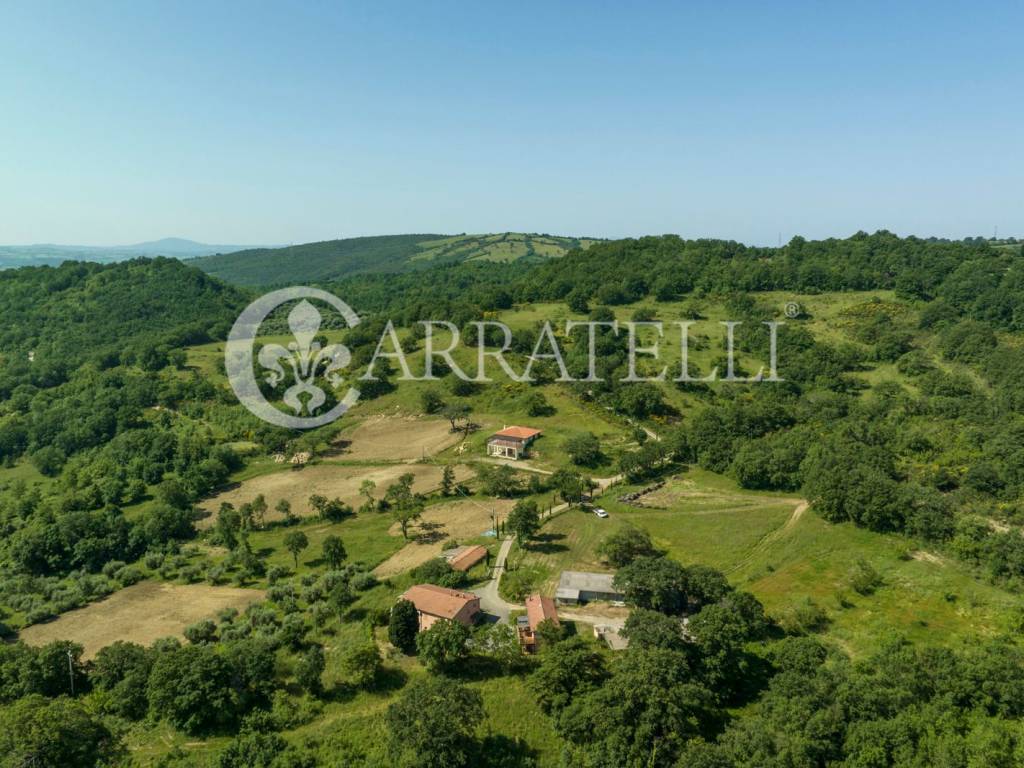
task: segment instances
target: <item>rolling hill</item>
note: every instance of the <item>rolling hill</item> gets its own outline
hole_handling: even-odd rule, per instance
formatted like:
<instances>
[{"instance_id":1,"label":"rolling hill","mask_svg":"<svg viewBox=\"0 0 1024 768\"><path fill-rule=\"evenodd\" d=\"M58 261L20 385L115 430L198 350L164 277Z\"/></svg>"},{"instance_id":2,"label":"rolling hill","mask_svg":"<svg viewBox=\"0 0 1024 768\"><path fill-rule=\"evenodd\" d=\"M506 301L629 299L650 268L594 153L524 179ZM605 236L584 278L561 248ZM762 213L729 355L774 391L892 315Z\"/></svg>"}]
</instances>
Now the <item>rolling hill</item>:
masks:
<instances>
[{"instance_id":1,"label":"rolling hill","mask_svg":"<svg viewBox=\"0 0 1024 768\"><path fill-rule=\"evenodd\" d=\"M404 272L445 263L472 261L512 262L522 259L541 260L560 257L572 249L588 247L595 240L522 233L447 236L435 234L413 234L350 238L297 245L281 248L259 248L199 258L192 263L206 272L233 284L251 286L304 282L324 282L359 274Z\"/></svg>"}]
</instances>

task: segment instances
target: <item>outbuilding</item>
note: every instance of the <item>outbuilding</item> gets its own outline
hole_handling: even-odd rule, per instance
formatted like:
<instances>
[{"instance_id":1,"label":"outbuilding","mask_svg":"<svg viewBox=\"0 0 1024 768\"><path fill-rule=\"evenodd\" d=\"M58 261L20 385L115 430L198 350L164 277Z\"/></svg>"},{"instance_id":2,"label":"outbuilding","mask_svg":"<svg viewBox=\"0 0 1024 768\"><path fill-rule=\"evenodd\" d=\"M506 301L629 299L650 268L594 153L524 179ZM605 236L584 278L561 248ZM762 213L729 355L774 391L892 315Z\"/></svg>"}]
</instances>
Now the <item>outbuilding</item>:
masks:
<instances>
[{"instance_id":1,"label":"outbuilding","mask_svg":"<svg viewBox=\"0 0 1024 768\"><path fill-rule=\"evenodd\" d=\"M596 600L606 601L618 603L624 601L624 596L613 584L614 574L588 572L562 571L555 595L556 603L563 605L574 605Z\"/></svg>"}]
</instances>

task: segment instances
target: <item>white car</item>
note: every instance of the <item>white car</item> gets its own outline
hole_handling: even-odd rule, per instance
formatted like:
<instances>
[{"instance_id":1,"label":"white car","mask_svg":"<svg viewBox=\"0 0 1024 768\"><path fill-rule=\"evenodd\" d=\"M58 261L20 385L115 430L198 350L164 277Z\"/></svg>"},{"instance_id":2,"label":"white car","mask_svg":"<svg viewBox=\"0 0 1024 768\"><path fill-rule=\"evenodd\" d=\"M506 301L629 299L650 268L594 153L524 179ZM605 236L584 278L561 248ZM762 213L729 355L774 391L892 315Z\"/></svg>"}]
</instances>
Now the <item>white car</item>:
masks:
<instances>
[{"instance_id":1,"label":"white car","mask_svg":"<svg viewBox=\"0 0 1024 768\"><path fill-rule=\"evenodd\" d=\"M594 509L594 514L598 517L603 519L609 517L608 512L604 509L599 507Z\"/></svg>"}]
</instances>

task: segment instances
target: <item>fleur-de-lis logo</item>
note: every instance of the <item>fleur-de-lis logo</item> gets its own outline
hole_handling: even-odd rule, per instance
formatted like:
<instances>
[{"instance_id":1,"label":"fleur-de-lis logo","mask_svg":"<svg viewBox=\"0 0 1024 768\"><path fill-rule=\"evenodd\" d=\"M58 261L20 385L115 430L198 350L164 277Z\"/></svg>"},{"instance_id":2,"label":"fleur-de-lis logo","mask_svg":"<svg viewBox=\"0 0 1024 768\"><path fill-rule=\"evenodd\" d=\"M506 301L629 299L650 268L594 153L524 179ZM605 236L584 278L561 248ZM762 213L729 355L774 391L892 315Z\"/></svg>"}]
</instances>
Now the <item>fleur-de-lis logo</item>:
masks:
<instances>
[{"instance_id":1,"label":"fleur-de-lis logo","mask_svg":"<svg viewBox=\"0 0 1024 768\"><path fill-rule=\"evenodd\" d=\"M337 297L323 290L309 287L294 287L271 292L257 299L244 310L232 328L225 346L225 364L230 384L244 406L260 418L278 426L303 429L321 426L337 419L358 400L359 391L350 387L338 403L322 414L317 412L327 399L327 393L316 382L322 378L334 388L340 387L345 378L338 372L352 362L349 350L341 343L322 345L316 338L323 321L321 313L308 299L323 301L338 311L349 327L357 325L360 319L351 308ZM297 299L302 299L290 310L287 320L294 340L285 345L274 343L265 345L254 358L254 348L260 325L275 308ZM263 381L275 390L286 381L290 384L282 394L282 403L293 411L293 415L272 405L259 389L254 362L263 370Z\"/></svg>"},{"instance_id":2,"label":"fleur-de-lis logo","mask_svg":"<svg viewBox=\"0 0 1024 768\"><path fill-rule=\"evenodd\" d=\"M286 378L281 361L285 361L290 366L295 382L284 391L283 400L297 415L301 415L304 407L300 396L304 394L309 396L304 406L310 416L326 401L326 395L322 388L313 383L320 374L334 387L338 387L345 379L336 372L349 364L352 359L347 348L340 344L330 344L322 347L319 341L314 340L323 320L320 313L309 301L303 300L288 314L288 325L295 339L286 347L275 343L264 346L259 352L258 361L263 368L268 370L264 380L274 389Z\"/></svg>"}]
</instances>

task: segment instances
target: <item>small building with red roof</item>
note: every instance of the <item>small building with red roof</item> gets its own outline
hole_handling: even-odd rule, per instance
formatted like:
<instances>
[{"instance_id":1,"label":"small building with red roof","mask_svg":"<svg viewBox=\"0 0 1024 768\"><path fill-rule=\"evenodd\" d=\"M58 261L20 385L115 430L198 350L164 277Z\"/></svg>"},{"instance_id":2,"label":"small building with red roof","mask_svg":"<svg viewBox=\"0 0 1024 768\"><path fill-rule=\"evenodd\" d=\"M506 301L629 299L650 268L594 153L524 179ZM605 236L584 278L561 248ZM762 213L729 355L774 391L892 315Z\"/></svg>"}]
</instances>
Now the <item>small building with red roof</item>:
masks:
<instances>
[{"instance_id":1,"label":"small building with red roof","mask_svg":"<svg viewBox=\"0 0 1024 768\"><path fill-rule=\"evenodd\" d=\"M508 426L490 436L487 442L487 455L502 458L517 460L528 455L530 444L543 433L539 430L520 426Z\"/></svg>"},{"instance_id":2,"label":"small building with red roof","mask_svg":"<svg viewBox=\"0 0 1024 768\"><path fill-rule=\"evenodd\" d=\"M551 598L542 596L537 593L528 597L525 602L526 610L526 615L519 617L517 625L520 643L526 652L533 653L537 651L537 639L536 632L541 623L545 621L550 621L556 626L560 626L555 602Z\"/></svg>"},{"instance_id":3,"label":"small building with red roof","mask_svg":"<svg viewBox=\"0 0 1024 768\"><path fill-rule=\"evenodd\" d=\"M453 570L464 572L468 571L475 565L487 557L488 553L487 548L481 545L476 545L472 546L463 546L444 552L443 555Z\"/></svg>"}]
</instances>

